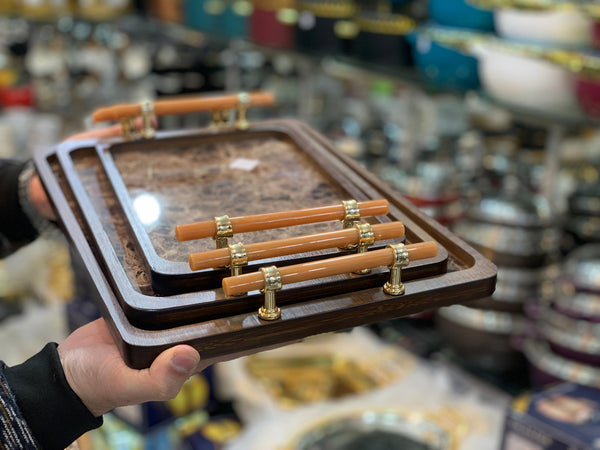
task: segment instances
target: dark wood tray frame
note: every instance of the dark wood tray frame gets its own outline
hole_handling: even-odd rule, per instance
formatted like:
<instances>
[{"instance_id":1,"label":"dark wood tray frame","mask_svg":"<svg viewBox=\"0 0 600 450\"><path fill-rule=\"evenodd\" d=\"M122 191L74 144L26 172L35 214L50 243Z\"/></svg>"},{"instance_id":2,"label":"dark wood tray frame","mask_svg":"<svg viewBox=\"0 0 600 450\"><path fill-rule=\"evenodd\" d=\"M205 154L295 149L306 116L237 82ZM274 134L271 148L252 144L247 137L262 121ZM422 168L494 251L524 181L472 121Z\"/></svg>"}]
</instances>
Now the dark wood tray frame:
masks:
<instances>
[{"instance_id":1,"label":"dark wood tray frame","mask_svg":"<svg viewBox=\"0 0 600 450\"><path fill-rule=\"evenodd\" d=\"M403 296L395 297L384 294L381 287L388 277L387 268L377 269L367 276L348 275L285 287L277 296L282 309L282 320L265 322L258 319L256 311L262 300L262 294L252 293L242 298L227 299L220 288L162 296L145 295L133 289L89 203L85 190L72 167L70 152L85 148L96 148L100 155L112 146L135 145L116 139L108 141L68 141L55 148L37 151L35 160L40 176L59 215L62 227L83 259L102 299L101 307L126 360L132 367L147 367L155 356L165 348L180 343L188 343L199 349L205 359L295 340L314 334L342 329L415 313L428 309L491 295L495 287L496 267L469 246L433 220L425 216L390 188L351 159L335 150L325 138L302 123L290 119L259 124L252 127L252 132L284 133L311 155L313 159L358 200L385 198L390 202L389 220L401 220L405 225L407 243L434 240L440 245L440 254L431 260L413 263L402 272L407 291ZM168 278L189 277L180 265L165 269L157 263L141 232L136 234L136 225L133 219L129 224L149 265ZM195 132L160 133L157 138L178 140L203 139L214 132L203 130ZM115 191L119 191L118 179L109 161L102 160ZM133 218L127 198L119 197L129 219ZM55 171L61 171L65 178L60 181Z\"/></svg>"}]
</instances>

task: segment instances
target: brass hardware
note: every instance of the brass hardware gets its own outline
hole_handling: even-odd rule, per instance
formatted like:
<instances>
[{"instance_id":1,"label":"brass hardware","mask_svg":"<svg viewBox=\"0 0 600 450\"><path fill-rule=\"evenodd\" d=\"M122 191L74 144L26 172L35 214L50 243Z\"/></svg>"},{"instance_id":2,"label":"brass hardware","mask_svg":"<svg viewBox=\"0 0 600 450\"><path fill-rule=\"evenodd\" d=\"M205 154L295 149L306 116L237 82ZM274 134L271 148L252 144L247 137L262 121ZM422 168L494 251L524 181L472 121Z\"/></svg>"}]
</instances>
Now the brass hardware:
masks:
<instances>
[{"instance_id":1,"label":"brass hardware","mask_svg":"<svg viewBox=\"0 0 600 450\"><path fill-rule=\"evenodd\" d=\"M212 111L212 119L211 126L215 128L220 129L227 127L229 119L229 115L230 111L226 109L218 110Z\"/></svg>"},{"instance_id":2,"label":"brass hardware","mask_svg":"<svg viewBox=\"0 0 600 450\"><path fill-rule=\"evenodd\" d=\"M370 245L373 245L375 241L375 237L372 228L371 224L367 223L360 224L355 225L359 233L359 239L357 247L357 253L365 253ZM371 269L363 269L354 273L361 274L366 274L371 272Z\"/></svg>"},{"instance_id":3,"label":"brass hardware","mask_svg":"<svg viewBox=\"0 0 600 450\"><path fill-rule=\"evenodd\" d=\"M343 225L343 228L350 228L354 226L355 222L360 219L360 212L357 201L352 199L353 200L342 201L345 211L345 216L342 221Z\"/></svg>"},{"instance_id":4,"label":"brass hardware","mask_svg":"<svg viewBox=\"0 0 600 450\"><path fill-rule=\"evenodd\" d=\"M399 14L387 14L386 13L373 15L361 14L356 17L355 21L359 29L364 32L368 32L377 34L394 35L408 35L416 26L416 22L411 18L407 16Z\"/></svg>"},{"instance_id":5,"label":"brass hardware","mask_svg":"<svg viewBox=\"0 0 600 450\"><path fill-rule=\"evenodd\" d=\"M394 253L394 260L393 264L389 266L390 272L390 279L383 287L384 292L389 295L402 295L405 291L405 287L401 280L401 269L409 264L409 256L404 244L400 243L398 244L389 245L388 248L391 248Z\"/></svg>"},{"instance_id":6,"label":"brass hardware","mask_svg":"<svg viewBox=\"0 0 600 450\"><path fill-rule=\"evenodd\" d=\"M265 287L262 291L265 295L265 299L264 306L260 307L258 311L258 315L260 319L271 321L279 319L281 316L280 308L276 306L275 291L281 289L282 285L280 273L276 266L271 266L264 268L264 267L260 269L263 273L265 281Z\"/></svg>"},{"instance_id":7,"label":"brass hardware","mask_svg":"<svg viewBox=\"0 0 600 450\"><path fill-rule=\"evenodd\" d=\"M135 117L128 117L120 119L121 129L121 134L125 140L131 140L135 138Z\"/></svg>"},{"instance_id":8,"label":"brass hardware","mask_svg":"<svg viewBox=\"0 0 600 450\"><path fill-rule=\"evenodd\" d=\"M295 0L253 0L252 2L255 9L260 9L270 11L277 11L284 8L294 8L296 4Z\"/></svg>"},{"instance_id":9,"label":"brass hardware","mask_svg":"<svg viewBox=\"0 0 600 450\"><path fill-rule=\"evenodd\" d=\"M239 93L238 98L239 102L237 108L237 112L238 116L235 125L237 129L241 130L245 130L249 128L249 123L247 119L247 111L250 105L250 96L246 93Z\"/></svg>"},{"instance_id":10,"label":"brass hardware","mask_svg":"<svg viewBox=\"0 0 600 450\"><path fill-rule=\"evenodd\" d=\"M228 246L228 238L233 237L232 223L228 215L222 215L214 218L217 230L216 234L214 238L216 242L216 248L224 248Z\"/></svg>"},{"instance_id":11,"label":"brass hardware","mask_svg":"<svg viewBox=\"0 0 600 450\"><path fill-rule=\"evenodd\" d=\"M356 6L354 1L348 0L336 0L327 2L303 1L298 1L297 8L299 12L307 11L313 14L317 17L323 18L340 19L353 17L356 11Z\"/></svg>"},{"instance_id":12,"label":"brass hardware","mask_svg":"<svg viewBox=\"0 0 600 450\"><path fill-rule=\"evenodd\" d=\"M141 137L146 139L150 139L155 137L156 131L153 126L152 122L154 115L154 104L148 101L146 101L141 103L142 119L142 127L140 133Z\"/></svg>"},{"instance_id":13,"label":"brass hardware","mask_svg":"<svg viewBox=\"0 0 600 450\"><path fill-rule=\"evenodd\" d=\"M248 258L246 250L243 244L240 242L228 246L230 251L231 261L230 265L231 271L231 275L234 276L240 275L242 272L242 268L248 264Z\"/></svg>"}]
</instances>

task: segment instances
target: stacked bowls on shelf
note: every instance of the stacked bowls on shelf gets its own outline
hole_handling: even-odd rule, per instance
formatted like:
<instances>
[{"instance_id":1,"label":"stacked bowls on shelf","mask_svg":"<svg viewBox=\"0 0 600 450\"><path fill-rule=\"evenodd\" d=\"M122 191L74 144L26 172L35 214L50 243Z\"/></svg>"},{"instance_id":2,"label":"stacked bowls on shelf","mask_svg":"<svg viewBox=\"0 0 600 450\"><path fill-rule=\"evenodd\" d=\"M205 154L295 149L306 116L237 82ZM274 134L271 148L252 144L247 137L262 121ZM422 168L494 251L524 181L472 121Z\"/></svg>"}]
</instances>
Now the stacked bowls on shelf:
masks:
<instances>
[{"instance_id":1,"label":"stacked bowls on shelf","mask_svg":"<svg viewBox=\"0 0 600 450\"><path fill-rule=\"evenodd\" d=\"M500 375L510 373L522 374L525 370L525 361L522 354L513 346L513 336L521 334L527 327L527 319L524 312L524 304L542 295L544 283L553 272L560 242L560 232L554 226L550 205L544 198L534 195L501 194L484 196L469 209L466 219L457 223L453 228L456 234L474 247L498 266L497 287L492 296L471 302L467 305L456 305L438 310L436 324L448 347L456 353L460 362L466 366Z\"/></svg>"},{"instance_id":2,"label":"stacked bowls on shelf","mask_svg":"<svg viewBox=\"0 0 600 450\"><path fill-rule=\"evenodd\" d=\"M563 48L588 48L592 45L593 28L595 20L584 8L580 8L576 3L560 1L540 2L536 0L515 0L511 2L501 2L504 6L494 9L494 21L497 34L503 38L511 40L536 44L557 46ZM489 4L498 3L489 0Z\"/></svg>"},{"instance_id":3,"label":"stacked bowls on shelf","mask_svg":"<svg viewBox=\"0 0 600 450\"><path fill-rule=\"evenodd\" d=\"M568 254L555 282L555 292L552 298L527 305L527 313L534 325L535 333L529 332L521 340L521 347L529 363L532 383L538 387L559 381L568 381L600 388L600 244L585 244Z\"/></svg>"},{"instance_id":4,"label":"stacked bowls on shelf","mask_svg":"<svg viewBox=\"0 0 600 450\"><path fill-rule=\"evenodd\" d=\"M600 184L585 184L578 187L568 196L568 213L565 218L564 223L564 229L566 234L576 247L589 243L600 243Z\"/></svg>"},{"instance_id":5,"label":"stacked bowls on shelf","mask_svg":"<svg viewBox=\"0 0 600 450\"><path fill-rule=\"evenodd\" d=\"M379 176L426 214L437 221L448 226L463 218L465 207L465 200L460 188L460 176L449 161L417 161L412 168L405 169L395 165L386 165L379 171Z\"/></svg>"},{"instance_id":6,"label":"stacked bowls on shelf","mask_svg":"<svg viewBox=\"0 0 600 450\"><path fill-rule=\"evenodd\" d=\"M588 52L594 49L593 32L599 11L584 2L521 0L473 0L476 5L489 8L494 14L494 23L497 36L490 36L489 40L473 47L472 51L479 61L479 74L483 88L492 98L510 106L523 108L527 112L535 112L563 117L580 117L582 112L596 118L600 116L600 78L597 74L600 67L596 57Z\"/></svg>"}]
</instances>

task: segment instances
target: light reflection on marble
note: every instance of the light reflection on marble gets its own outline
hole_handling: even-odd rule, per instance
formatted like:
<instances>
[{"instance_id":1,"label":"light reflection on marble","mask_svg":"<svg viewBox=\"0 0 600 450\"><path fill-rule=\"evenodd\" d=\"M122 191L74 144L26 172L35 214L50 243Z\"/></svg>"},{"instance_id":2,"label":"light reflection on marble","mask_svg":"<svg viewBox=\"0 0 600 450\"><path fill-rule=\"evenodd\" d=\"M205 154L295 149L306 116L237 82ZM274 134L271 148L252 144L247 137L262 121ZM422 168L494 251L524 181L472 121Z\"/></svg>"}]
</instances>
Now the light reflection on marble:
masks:
<instances>
[{"instance_id":1,"label":"light reflection on marble","mask_svg":"<svg viewBox=\"0 0 600 450\"><path fill-rule=\"evenodd\" d=\"M145 225L150 225L156 222L160 218L161 212L161 206L158 200L154 195L148 194L141 194L133 200L133 206L140 221Z\"/></svg>"}]
</instances>

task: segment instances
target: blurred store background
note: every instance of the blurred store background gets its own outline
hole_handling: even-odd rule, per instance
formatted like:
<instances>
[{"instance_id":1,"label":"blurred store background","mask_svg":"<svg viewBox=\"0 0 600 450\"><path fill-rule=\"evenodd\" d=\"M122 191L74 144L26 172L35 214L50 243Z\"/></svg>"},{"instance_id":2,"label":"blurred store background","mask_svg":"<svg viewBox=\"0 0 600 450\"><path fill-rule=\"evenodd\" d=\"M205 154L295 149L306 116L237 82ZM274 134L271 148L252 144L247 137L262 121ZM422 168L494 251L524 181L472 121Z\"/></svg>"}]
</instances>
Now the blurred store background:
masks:
<instances>
[{"instance_id":1,"label":"blurred store background","mask_svg":"<svg viewBox=\"0 0 600 450\"><path fill-rule=\"evenodd\" d=\"M376 449L409 448L500 449L599 448L600 424L600 67L600 4L593 1L525 0L0 0L0 157L28 159L36 148L56 144L71 134L92 127L90 115L98 106L220 91L235 92L261 89L275 93L276 107L251 111L253 118L294 117L309 124L407 198L418 208L455 232L498 266L497 289L490 298L308 340L289 351L283 349L218 365L191 379L175 401L125 408L107 416L104 425L78 441L81 449ZM60 341L71 329L98 316L83 267L62 237L42 239L0 262L0 357L10 365L28 358L48 341ZM160 118L160 130L205 127L210 117L191 114ZM32 277L31 266L42 258L48 262ZM578 400L547 406L556 398ZM555 412L544 415L539 404Z\"/></svg>"}]
</instances>

